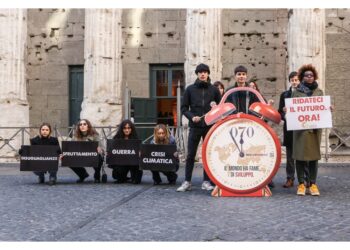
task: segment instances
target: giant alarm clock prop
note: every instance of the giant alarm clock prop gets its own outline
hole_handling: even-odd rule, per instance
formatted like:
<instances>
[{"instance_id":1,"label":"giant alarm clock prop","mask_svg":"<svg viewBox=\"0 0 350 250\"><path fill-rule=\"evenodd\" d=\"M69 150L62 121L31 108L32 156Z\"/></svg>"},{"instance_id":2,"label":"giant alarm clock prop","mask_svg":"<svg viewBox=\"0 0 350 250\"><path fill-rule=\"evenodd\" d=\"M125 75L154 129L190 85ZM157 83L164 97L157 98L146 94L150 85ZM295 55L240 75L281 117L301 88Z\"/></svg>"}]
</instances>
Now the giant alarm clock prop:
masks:
<instances>
[{"instance_id":1,"label":"giant alarm clock prop","mask_svg":"<svg viewBox=\"0 0 350 250\"><path fill-rule=\"evenodd\" d=\"M271 196L272 194L267 185L272 179L277 172L281 161L281 146L278 137L274 131L264 120L268 120L279 124L281 120L280 114L271 106L267 104L259 92L249 87L239 87L227 91L219 104L206 114L205 121L209 125L214 124L207 134L203 143L202 151L203 165L207 174L217 187L212 192L212 196ZM239 91L245 91L252 92L259 98L260 102L253 103L248 109L255 115L241 113L230 115L236 108L232 103L224 103L227 98L230 94Z\"/></svg>"}]
</instances>

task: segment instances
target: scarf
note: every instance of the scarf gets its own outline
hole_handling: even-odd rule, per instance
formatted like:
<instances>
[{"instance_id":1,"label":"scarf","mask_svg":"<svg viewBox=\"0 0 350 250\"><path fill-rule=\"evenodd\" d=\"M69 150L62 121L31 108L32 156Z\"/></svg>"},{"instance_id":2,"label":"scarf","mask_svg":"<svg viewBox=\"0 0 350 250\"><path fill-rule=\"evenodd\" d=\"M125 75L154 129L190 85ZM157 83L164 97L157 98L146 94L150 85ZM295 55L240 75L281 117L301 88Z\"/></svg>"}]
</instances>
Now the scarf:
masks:
<instances>
[{"instance_id":1,"label":"scarf","mask_svg":"<svg viewBox=\"0 0 350 250\"><path fill-rule=\"evenodd\" d=\"M301 82L297 88L297 90L301 92L307 94L305 95L310 96L312 95L314 90L318 87L318 83L316 81L312 82L314 83L308 84L304 82Z\"/></svg>"}]
</instances>

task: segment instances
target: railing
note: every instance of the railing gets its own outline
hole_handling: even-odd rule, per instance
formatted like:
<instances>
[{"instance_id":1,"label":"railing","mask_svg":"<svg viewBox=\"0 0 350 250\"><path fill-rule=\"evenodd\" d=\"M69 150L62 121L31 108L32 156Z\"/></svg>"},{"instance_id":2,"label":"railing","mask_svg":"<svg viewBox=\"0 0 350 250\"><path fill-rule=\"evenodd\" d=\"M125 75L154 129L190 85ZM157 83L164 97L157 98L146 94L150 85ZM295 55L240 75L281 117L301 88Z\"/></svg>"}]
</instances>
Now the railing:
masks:
<instances>
[{"instance_id":1,"label":"railing","mask_svg":"<svg viewBox=\"0 0 350 250\"><path fill-rule=\"evenodd\" d=\"M37 135L38 133L39 127L0 127L0 162L4 159L13 159L18 157L18 152L21 146L22 145L29 145L29 139ZM170 126L168 128L173 136L175 137L179 153L180 153L180 160L184 160L183 159L187 152L187 126L180 127ZM52 130L52 135L58 138L59 142L67 140L73 136L75 128L75 126L69 127L60 127L54 126ZM95 127L95 128L99 134L101 140L104 146L106 143L107 139L111 139L117 131L118 127L106 126ZM135 123L136 128L154 128L154 124L150 124L142 123L139 124ZM153 135L148 136L142 143L149 143L153 137Z\"/></svg>"},{"instance_id":2,"label":"railing","mask_svg":"<svg viewBox=\"0 0 350 250\"><path fill-rule=\"evenodd\" d=\"M21 145L29 144L29 139L37 135L39 128L37 127L0 127L0 161L3 159L13 159L17 156ZM337 140L335 144L329 145L327 141L324 156L326 160L335 155L339 156L348 155L350 154L350 133L344 133L333 127L330 131L331 136ZM175 137L180 156L180 160L183 162L187 153L188 127L184 126L179 127L173 126L169 126L170 133ZM59 127L53 126L53 136L57 137L60 142L68 139L72 137L74 132L75 127ZM112 138L119 127L105 126L95 127L99 134L103 144L106 145L106 140ZM135 123L136 128L153 128L155 124L139 123L140 124ZM143 143L148 143L152 140L153 136L152 134L143 141ZM349 149L346 152L339 150L345 147ZM326 132L326 136L328 136L328 132Z\"/></svg>"}]
</instances>

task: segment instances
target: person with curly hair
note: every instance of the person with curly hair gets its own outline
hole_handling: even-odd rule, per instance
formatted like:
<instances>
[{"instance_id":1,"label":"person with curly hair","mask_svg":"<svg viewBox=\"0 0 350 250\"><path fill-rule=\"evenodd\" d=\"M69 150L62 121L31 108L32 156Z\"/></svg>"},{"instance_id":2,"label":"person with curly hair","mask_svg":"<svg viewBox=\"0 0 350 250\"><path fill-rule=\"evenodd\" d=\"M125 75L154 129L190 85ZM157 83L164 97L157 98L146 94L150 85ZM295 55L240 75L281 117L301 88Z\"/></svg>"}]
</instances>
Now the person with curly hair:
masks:
<instances>
[{"instance_id":1,"label":"person with curly hair","mask_svg":"<svg viewBox=\"0 0 350 250\"><path fill-rule=\"evenodd\" d=\"M319 196L320 194L319 190L316 184L318 166L318 162L321 158L321 154L320 150L322 129L307 129L305 130L297 130L293 131L293 154L292 158L296 160L296 171L299 184L297 190L297 195L305 195L307 187L304 185L310 186L309 189L310 194L314 196ZM317 82L318 77L318 73L315 67L312 64L302 65L298 72L298 76L300 83L297 88L292 94L292 98L299 97L320 96L324 95ZM305 183L305 171L308 166L310 183Z\"/></svg>"}]
</instances>

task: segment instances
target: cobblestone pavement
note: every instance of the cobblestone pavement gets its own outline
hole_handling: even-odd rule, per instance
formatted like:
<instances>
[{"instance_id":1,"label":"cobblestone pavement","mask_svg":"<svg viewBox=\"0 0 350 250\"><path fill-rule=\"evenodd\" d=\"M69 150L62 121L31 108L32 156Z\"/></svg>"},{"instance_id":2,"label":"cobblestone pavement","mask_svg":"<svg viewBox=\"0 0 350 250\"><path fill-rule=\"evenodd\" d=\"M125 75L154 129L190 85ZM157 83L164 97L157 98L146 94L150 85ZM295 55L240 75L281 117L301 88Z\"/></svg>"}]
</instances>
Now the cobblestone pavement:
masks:
<instances>
[{"instance_id":1,"label":"cobblestone pavement","mask_svg":"<svg viewBox=\"0 0 350 250\"><path fill-rule=\"evenodd\" d=\"M108 184L93 184L91 174L86 184L75 184L76 177L70 169L60 169L58 176L58 184L52 187L37 183L37 177L29 172L20 172L18 165L4 164L0 165L0 241L350 241L350 165L340 164L322 164L319 169L318 183L320 188L321 197L310 196L300 197L296 195L296 188L290 189L281 188L285 178L285 168L281 167L274 180L276 186L273 190L273 196L262 198L215 198L210 196L209 192L200 189L202 171L200 163L196 166L193 181L194 186L193 191L184 193L174 192L178 186L153 186L150 172L146 170L141 185L123 184L113 184L108 169ZM184 166L179 169L179 184L183 180Z\"/></svg>"}]
</instances>

